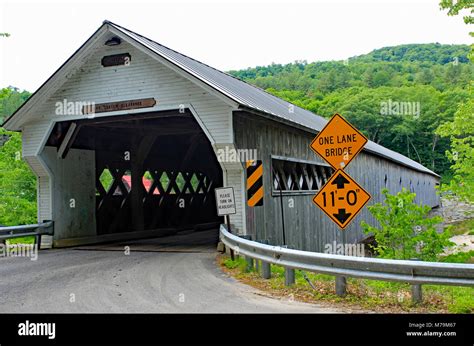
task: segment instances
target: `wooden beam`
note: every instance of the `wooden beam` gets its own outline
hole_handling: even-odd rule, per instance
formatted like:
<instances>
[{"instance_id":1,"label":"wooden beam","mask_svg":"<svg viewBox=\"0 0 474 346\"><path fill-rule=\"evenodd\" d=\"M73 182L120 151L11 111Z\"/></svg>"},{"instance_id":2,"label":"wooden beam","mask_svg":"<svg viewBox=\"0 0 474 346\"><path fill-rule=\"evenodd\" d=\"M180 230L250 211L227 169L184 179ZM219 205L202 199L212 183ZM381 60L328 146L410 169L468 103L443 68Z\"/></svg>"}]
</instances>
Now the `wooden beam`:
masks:
<instances>
[{"instance_id":1,"label":"wooden beam","mask_svg":"<svg viewBox=\"0 0 474 346\"><path fill-rule=\"evenodd\" d=\"M58 158L63 159L66 157L73 143L76 138L81 127L81 125L78 125L74 122L72 122L69 127L64 139L63 140L58 150Z\"/></svg>"},{"instance_id":2,"label":"wooden beam","mask_svg":"<svg viewBox=\"0 0 474 346\"><path fill-rule=\"evenodd\" d=\"M147 134L159 136L176 135L186 135L195 134L203 131L199 129L189 129L183 128L171 129L165 128L151 127L149 128L143 129L142 133ZM124 135L125 133L129 135L134 130L140 130L140 127L127 127L125 126L121 127L116 126L112 127L101 127L97 128L97 129L109 132L113 131L117 132L121 131Z\"/></svg>"},{"instance_id":3,"label":"wooden beam","mask_svg":"<svg viewBox=\"0 0 474 346\"><path fill-rule=\"evenodd\" d=\"M79 120L81 124L89 125L96 124L117 123L126 121L137 120L161 119L168 118L189 118L193 119L192 113L188 112L184 113L179 113L179 109L175 111L169 111L146 113L142 113L134 115L112 116L97 117L93 119L89 119Z\"/></svg>"},{"instance_id":4,"label":"wooden beam","mask_svg":"<svg viewBox=\"0 0 474 346\"><path fill-rule=\"evenodd\" d=\"M152 135L147 135L141 139L138 149L137 156L137 161L141 162L142 166L144 161L151 149L158 136L158 135L154 134Z\"/></svg>"},{"instance_id":5,"label":"wooden beam","mask_svg":"<svg viewBox=\"0 0 474 346\"><path fill-rule=\"evenodd\" d=\"M132 225L133 231L144 231L144 212L143 208L144 192L144 188L142 182L144 171L143 167L144 165L144 161L152 147L157 137L156 135L147 135L144 137L135 136L132 140L131 157L131 192L130 190L132 217Z\"/></svg>"},{"instance_id":6,"label":"wooden beam","mask_svg":"<svg viewBox=\"0 0 474 346\"><path fill-rule=\"evenodd\" d=\"M180 164L179 171L182 171L185 167L186 163L188 163L192 158L195 152L198 147L199 143L204 137L203 138L204 133L200 129L199 133L196 134L190 139L188 148Z\"/></svg>"}]
</instances>

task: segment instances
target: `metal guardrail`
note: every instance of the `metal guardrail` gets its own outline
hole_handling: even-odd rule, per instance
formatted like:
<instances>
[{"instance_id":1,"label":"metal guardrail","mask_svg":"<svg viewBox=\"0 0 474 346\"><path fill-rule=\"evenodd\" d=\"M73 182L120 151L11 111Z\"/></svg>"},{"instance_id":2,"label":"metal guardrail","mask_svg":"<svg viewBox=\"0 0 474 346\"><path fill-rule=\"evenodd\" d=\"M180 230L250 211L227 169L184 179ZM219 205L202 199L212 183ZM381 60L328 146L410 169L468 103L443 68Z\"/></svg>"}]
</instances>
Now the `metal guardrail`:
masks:
<instances>
[{"instance_id":1,"label":"metal guardrail","mask_svg":"<svg viewBox=\"0 0 474 346\"><path fill-rule=\"evenodd\" d=\"M243 255L250 259L262 260L262 275L268 277L270 272L268 266L273 264L285 267L286 280L287 284L294 282L294 269L333 275L336 276L336 294L345 295L346 277L360 278L387 281L403 282L412 284L412 296L414 301L421 301L421 284L433 284L463 286L474 286L474 264L468 264L428 262L404 260L394 260L319 253L298 250L277 246L268 245L242 238L233 234L229 233L225 225L220 226L220 240L237 254Z\"/></svg>"},{"instance_id":2,"label":"metal guardrail","mask_svg":"<svg viewBox=\"0 0 474 346\"><path fill-rule=\"evenodd\" d=\"M38 249L41 244L41 235L53 235L54 229L54 225L53 221L48 221L43 223L27 225L13 226L0 227L0 241L10 239L21 237L32 236L36 237L36 244L38 244Z\"/></svg>"}]
</instances>

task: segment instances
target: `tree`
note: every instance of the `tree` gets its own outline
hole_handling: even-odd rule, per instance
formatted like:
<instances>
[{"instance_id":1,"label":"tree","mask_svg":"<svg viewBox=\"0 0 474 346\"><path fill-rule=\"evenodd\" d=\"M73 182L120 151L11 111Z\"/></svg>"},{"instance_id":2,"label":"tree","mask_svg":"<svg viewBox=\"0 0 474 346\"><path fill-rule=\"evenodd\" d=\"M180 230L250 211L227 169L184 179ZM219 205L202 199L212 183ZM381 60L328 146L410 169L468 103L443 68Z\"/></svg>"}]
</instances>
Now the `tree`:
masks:
<instances>
[{"instance_id":1,"label":"tree","mask_svg":"<svg viewBox=\"0 0 474 346\"><path fill-rule=\"evenodd\" d=\"M439 126L436 133L444 137L448 137L451 141L451 149L446 151L446 154L453 163L451 167L454 173L453 178L449 184L443 186L443 190L455 193L459 197L464 200L474 203L474 173L473 169L474 165L474 100L471 98L460 106L454 117L453 121L445 123ZM470 14L474 14L474 5L471 0L442 0L439 6L443 9L448 9L448 15L452 16L457 15L464 10L468 10ZM463 17L466 24L474 24L474 16L468 15ZM469 57L474 60L473 48ZM474 37L474 31L469 34Z\"/></svg>"},{"instance_id":2,"label":"tree","mask_svg":"<svg viewBox=\"0 0 474 346\"><path fill-rule=\"evenodd\" d=\"M380 258L399 259L418 259L428 261L436 261L443 252L446 247L453 244L448 240L450 236L449 232L438 233L435 226L443 220L438 216L429 218L427 215L431 209L429 206L418 205L413 201L417 195L403 188L402 191L393 196L387 189L383 189L382 193L385 197L384 203L378 203L368 207L370 212L378 222L378 226L373 226L363 221L361 223L363 230L366 234L373 234L377 245L374 248Z\"/></svg>"},{"instance_id":3,"label":"tree","mask_svg":"<svg viewBox=\"0 0 474 346\"><path fill-rule=\"evenodd\" d=\"M0 127L0 136L8 135L9 139L0 148L0 224L5 225L31 224L36 222L36 178L31 171L27 164L21 158L21 137L19 133L13 132L8 132Z\"/></svg>"},{"instance_id":4,"label":"tree","mask_svg":"<svg viewBox=\"0 0 474 346\"><path fill-rule=\"evenodd\" d=\"M453 16L458 15L460 11L467 10L471 10L469 11L472 15L474 12L474 5L472 0L441 0L440 5L441 9L448 9L448 16ZM474 17L469 15L463 17L465 24L474 24Z\"/></svg>"},{"instance_id":5,"label":"tree","mask_svg":"<svg viewBox=\"0 0 474 346\"><path fill-rule=\"evenodd\" d=\"M441 136L450 138L451 142L451 149L446 151L446 154L453 163L451 167L454 173L453 178L449 184L443 186L444 191L452 192L463 199L474 203L474 111L474 101L472 99L462 105L456 113L452 122L445 123L437 129L437 133Z\"/></svg>"},{"instance_id":6,"label":"tree","mask_svg":"<svg viewBox=\"0 0 474 346\"><path fill-rule=\"evenodd\" d=\"M4 88L0 90L0 125L4 119L12 114L28 99L31 94L26 91L21 91L17 88L13 87L7 87L9 88Z\"/></svg>"}]
</instances>

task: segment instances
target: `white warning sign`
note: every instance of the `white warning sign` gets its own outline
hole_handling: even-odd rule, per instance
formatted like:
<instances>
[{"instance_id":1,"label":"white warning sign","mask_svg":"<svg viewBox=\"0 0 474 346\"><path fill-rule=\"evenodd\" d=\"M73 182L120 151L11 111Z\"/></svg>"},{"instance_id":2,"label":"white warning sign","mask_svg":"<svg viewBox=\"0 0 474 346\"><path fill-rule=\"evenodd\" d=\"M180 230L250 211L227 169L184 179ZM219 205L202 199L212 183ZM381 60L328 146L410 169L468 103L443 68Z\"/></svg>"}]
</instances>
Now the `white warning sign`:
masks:
<instances>
[{"instance_id":1,"label":"white warning sign","mask_svg":"<svg viewBox=\"0 0 474 346\"><path fill-rule=\"evenodd\" d=\"M222 188L216 188L215 190L217 210L218 216L222 216L232 214L236 214L236 209L235 202L234 191L232 187L226 187Z\"/></svg>"}]
</instances>

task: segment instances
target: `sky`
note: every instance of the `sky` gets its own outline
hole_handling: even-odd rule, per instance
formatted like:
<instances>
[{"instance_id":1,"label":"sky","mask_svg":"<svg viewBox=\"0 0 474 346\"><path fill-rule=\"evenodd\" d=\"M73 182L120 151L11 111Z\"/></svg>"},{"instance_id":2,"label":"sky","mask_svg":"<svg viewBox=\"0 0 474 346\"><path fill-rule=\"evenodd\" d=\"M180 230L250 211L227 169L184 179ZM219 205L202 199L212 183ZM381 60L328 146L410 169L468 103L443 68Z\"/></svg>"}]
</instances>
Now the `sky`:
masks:
<instances>
[{"instance_id":1,"label":"sky","mask_svg":"<svg viewBox=\"0 0 474 346\"><path fill-rule=\"evenodd\" d=\"M460 16L449 17L439 9L439 0L368 0L364 1L334 0L285 0L200 1L178 0L174 1L154 0L125 1L121 0L45 1L0 0L0 33L8 32L11 37L0 37L0 87L13 86L33 92L58 69L102 23L106 19L137 32L171 48L221 70L228 70L305 60L310 61L341 60L357 55L368 53L374 49L401 44L418 43L470 44L469 29Z\"/></svg>"}]
</instances>

